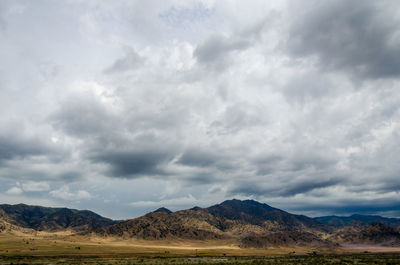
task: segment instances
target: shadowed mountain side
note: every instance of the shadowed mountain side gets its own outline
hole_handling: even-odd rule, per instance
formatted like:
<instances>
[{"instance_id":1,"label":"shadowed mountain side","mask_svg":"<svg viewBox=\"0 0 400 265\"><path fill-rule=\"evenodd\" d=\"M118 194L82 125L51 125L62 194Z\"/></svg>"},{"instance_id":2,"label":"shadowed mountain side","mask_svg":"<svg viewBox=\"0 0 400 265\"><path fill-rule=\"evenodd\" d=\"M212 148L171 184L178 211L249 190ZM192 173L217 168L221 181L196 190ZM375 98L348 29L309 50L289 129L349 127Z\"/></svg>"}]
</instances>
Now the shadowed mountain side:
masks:
<instances>
[{"instance_id":1,"label":"shadowed mountain side","mask_svg":"<svg viewBox=\"0 0 400 265\"><path fill-rule=\"evenodd\" d=\"M311 218L301 215L297 215L291 214L263 203L252 200L248 200L242 201L234 199L235 200L228 200L222 203L203 209L220 220L220 229L224 231L232 229L232 225L242 224L258 226L271 231L309 229L318 229L323 230L328 228L317 221L316 221Z\"/></svg>"},{"instance_id":2,"label":"shadowed mountain side","mask_svg":"<svg viewBox=\"0 0 400 265\"><path fill-rule=\"evenodd\" d=\"M29 228L25 228L15 225L11 223L9 218L5 213L4 211L0 209L0 234L8 233L9 234L13 234L16 232L30 233L34 233L36 231L34 230Z\"/></svg>"},{"instance_id":3,"label":"shadowed mountain side","mask_svg":"<svg viewBox=\"0 0 400 265\"><path fill-rule=\"evenodd\" d=\"M112 226L95 230L96 234L104 236L114 236L126 238L160 239L167 238L180 238L200 240L207 239L234 238L238 239L246 237L250 235L254 237L272 232L283 232L280 234L272 234L275 241L282 245L291 243L296 244L295 240L289 240L290 237L285 237L283 233L297 231L297 235L302 235L304 243L309 239L309 243L316 241L316 236L310 237L311 233L321 233L325 227L312 219L304 216L294 215L258 202L252 201L229 200L219 204L206 208L201 208L197 207L172 213L164 211L158 211L147 214L141 217L121 222Z\"/></svg>"},{"instance_id":4,"label":"shadowed mountain side","mask_svg":"<svg viewBox=\"0 0 400 265\"><path fill-rule=\"evenodd\" d=\"M400 233L395 229L391 227L381 223L374 223L367 226L345 226L337 230L329 239L337 242L351 244L364 244L371 245L394 246L400 246Z\"/></svg>"},{"instance_id":5,"label":"shadowed mountain side","mask_svg":"<svg viewBox=\"0 0 400 265\"><path fill-rule=\"evenodd\" d=\"M83 211L64 208L52 208L20 204L16 205L0 205L0 232L12 234L16 232L36 233L36 231L56 231L69 230L76 235L95 236L100 236L119 239L127 239L134 238L150 240L168 239L179 240L227 240L245 248L251 247L264 248L272 246L309 246L334 247L338 244L365 244L389 246L400 246L400 238L399 227L393 228L397 223L398 219L375 216L365 216L355 215L341 219L341 217L320 217L315 219L300 215L291 214L263 203L250 200L228 200L207 208L195 207L191 209L172 212L164 207L140 217L119 222L108 219L89 211ZM382 223L364 224L373 220L386 221L389 225ZM322 224L317 220L321 220L328 224Z\"/></svg>"},{"instance_id":6,"label":"shadowed mountain side","mask_svg":"<svg viewBox=\"0 0 400 265\"><path fill-rule=\"evenodd\" d=\"M399 227L400 225L400 219L394 218L387 218L375 215L365 215L353 214L355 215L347 216L327 216L317 217L313 219L319 222L332 226L341 227L349 225L355 225L359 224L368 225L375 223L382 223L392 227Z\"/></svg>"},{"instance_id":7,"label":"shadowed mountain side","mask_svg":"<svg viewBox=\"0 0 400 265\"><path fill-rule=\"evenodd\" d=\"M168 209L164 207L160 207L162 208L159 208L153 212L160 212L171 213L173 212Z\"/></svg>"},{"instance_id":8,"label":"shadowed mountain side","mask_svg":"<svg viewBox=\"0 0 400 265\"><path fill-rule=\"evenodd\" d=\"M6 220L6 216L4 212L0 209L0 233L6 230L9 224L8 223Z\"/></svg>"},{"instance_id":9,"label":"shadowed mountain side","mask_svg":"<svg viewBox=\"0 0 400 265\"><path fill-rule=\"evenodd\" d=\"M164 211L150 213L138 218L124 221L109 227L95 230L96 233L105 236L117 236L127 238L133 237L147 239L181 238L190 239L197 239L201 240L206 239L217 239L225 237L221 230L216 228L217 222L213 216L202 210L197 211L193 210L185 210L171 213L162 212Z\"/></svg>"},{"instance_id":10,"label":"shadowed mountain side","mask_svg":"<svg viewBox=\"0 0 400 265\"><path fill-rule=\"evenodd\" d=\"M29 228L40 231L44 230L49 231L53 231L69 229L77 231L88 230L100 227L105 227L116 223L115 221L101 216L93 212L85 210L77 210L65 208L55 208L36 206L31 206L23 204L12 205L2 204L0 207L4 218L11 224L25 228Z\"/></svg>"},{"instance_id":11,"label":"shadowed mountain side","mask_svg":"<svg viewBox=\"0 0 400 265\"><path fill-rule=\"evenodd\" d=\"M10 234L14 234L22 232L22 233L27 234L32 234L36 233L36 230L28 228L24 228L10 223L5 220L0 218L0 234L5 234L3 233Z\"/></svg>"},{"instance_id":12,"label":"shadowed mountain side","mask_svg":"<svg viewBox=\"0 0 400 265\"><path fill-rule=\"evenodd\" d=\"M296 231L282 231L278 232L266 232L261 234L253 233L246 235L240 239L240 247L245 248L253 247L254 248L265 248L275 246L312 246L335 247L339 245L337 244L325 239L323 239L311 233Z\"/></svg>"}]
</instances>

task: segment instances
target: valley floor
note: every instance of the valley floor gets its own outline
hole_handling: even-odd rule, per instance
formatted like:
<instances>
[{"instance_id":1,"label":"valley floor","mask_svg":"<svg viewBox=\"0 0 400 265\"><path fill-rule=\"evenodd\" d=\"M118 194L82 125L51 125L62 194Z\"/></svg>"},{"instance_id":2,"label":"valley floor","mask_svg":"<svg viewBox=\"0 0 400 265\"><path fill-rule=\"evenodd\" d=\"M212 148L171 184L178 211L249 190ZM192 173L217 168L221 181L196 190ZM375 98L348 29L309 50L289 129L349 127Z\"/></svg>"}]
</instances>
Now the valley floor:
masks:
<instances>
[{"instance_id":1,"label":"valley floor","mask_svg":"<svg viewBox=\"0 0 400 265\"><path fill-rule=\"evenodd\" d=\"M168 263L175 264L203 264L207 263L226 264L338 264L400 264L400 248L388 248L372 246L350 245L333 249L327 249L307 247L273 247L265 249L255 249L251 248L245 249L240 248L233 241L197 241L167 240L151 241L134 239L130 240L106 239L98 237L85 237L72 235L67 232L59 233L49 233L39 232L34 234L21 232L14 234L0 234L0 264L55 264L59 263L68 264L162 264Z\"/></svg>"}]
</instances>

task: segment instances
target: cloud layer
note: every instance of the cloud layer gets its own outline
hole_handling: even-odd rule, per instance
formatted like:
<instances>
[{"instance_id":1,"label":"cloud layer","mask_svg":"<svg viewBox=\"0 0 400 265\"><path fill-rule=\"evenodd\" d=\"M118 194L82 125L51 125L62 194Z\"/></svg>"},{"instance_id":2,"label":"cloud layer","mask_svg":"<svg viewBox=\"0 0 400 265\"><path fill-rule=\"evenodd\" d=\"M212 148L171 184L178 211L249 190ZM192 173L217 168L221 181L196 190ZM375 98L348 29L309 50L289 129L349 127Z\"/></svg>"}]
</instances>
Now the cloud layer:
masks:
<instances>
[{"instance_id":1,"label":"cloud layer","mask_svg":"<svg viewBox=\"0 0 400 265\"><path fill-rule=\"evenodd\" d=\"M261 1L232 2L228 1L121 1L112 2L90 1L1 1L0 6L0 107L0 201L12 203L25 202L93 209L107 216L121 218L137 216L159 206L175 209L213 204L229 198L253 198L287 210L312 215L360 212L399 216L400 163L399 111L400 57L399 4L395 1L280 1L276 3Z\"/></svg>"}]
</instances>

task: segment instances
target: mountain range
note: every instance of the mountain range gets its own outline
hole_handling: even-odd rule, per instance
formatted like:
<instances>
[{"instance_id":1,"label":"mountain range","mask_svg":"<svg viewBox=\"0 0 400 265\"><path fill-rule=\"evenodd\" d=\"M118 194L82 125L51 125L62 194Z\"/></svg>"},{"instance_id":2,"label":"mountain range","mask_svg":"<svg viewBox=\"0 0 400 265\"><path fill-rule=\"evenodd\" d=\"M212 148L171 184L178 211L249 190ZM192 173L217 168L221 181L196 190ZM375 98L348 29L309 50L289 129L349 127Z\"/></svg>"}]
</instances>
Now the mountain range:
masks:
<instances>
[{"instance_id":1,"label":"mountain range","mask_svg":"<svg viewBox=\"0 0 400 265\"><path fill-rule=\"evenodd\" d=\"M79 210L64 208L56 208L37 206L33 206L22 204L13 205L3 204L0 207L0 220L1 220L12 225L24 228L28 228L39 231L58 231L68 229L78 232L81 231L91 230L100 227L104 227L112 225L117 222L99 215L93 212L86 210Z\"/></svg>"},{"instance_id":2,"label":"mountain range","mask_svg":"<svg viewBox=\"0 0 400 265\"><path fill-rule=\"evenodd\" d=\"M337 227L341 227L349 225L354 225L359 224L363 225L367 224L380 223L393 227L399 227L400 225L400 219L396 218L387 218L375 215L363 215L355 214L347 217L345 216L326 216L313 218L317 221L321 223Z\"/></svg>"},{"instance_id":3,"label":"mountain range","mask_svg":"<svg viewBox=\"0 0 400 265\"><path fill-rule=\"evenodd\" d=\"M400 246L400 219L377 216L359 215L353 215L348 217L336 216L327 216L314 218L290 213L253 200L239 200L233 199L205 208L195 207L190 209L173 212L165 208L160 208L141 217L120 221L115 221L101 216L91 211L62 208L53 208L21 204L15 205L0 204L0 233L11 233L16 229L30 229L34 231L48 231L52 232L68 230L77 235L127 239L136 238L148 240L162 240L167 239L186 240L229 240L242 247L250 247L263 248L271 246L296 246L307 245L333 247L342 244L366 244L392 246Z\"/></svg>"}]
</instances>

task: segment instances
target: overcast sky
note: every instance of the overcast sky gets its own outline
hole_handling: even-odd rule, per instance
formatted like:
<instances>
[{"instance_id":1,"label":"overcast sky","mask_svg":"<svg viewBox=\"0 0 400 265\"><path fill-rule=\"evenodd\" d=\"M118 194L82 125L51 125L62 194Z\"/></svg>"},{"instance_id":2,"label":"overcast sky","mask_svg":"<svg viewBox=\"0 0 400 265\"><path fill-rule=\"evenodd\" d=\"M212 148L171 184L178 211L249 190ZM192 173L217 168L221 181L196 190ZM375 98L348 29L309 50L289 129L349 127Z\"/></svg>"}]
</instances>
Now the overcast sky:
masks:
<instances>
[{"instance_id":1,"label":"overcast sky","mask_svg":"<svg viewBox=\"0 0 400 265\"><path fill-rule=\"evenodd\" d=\"M111 218L136 217L162 206L175 210L215 204L231 198L254 199L291 212L312 215L363 213L400 217L400 3L396 1L291 1L168 1L162 0L130 1L126 0L108 1L76 0L52 1L22 1L0 0L0 203L21 203L89 209Z\"/></svg>"}]
</instances>

